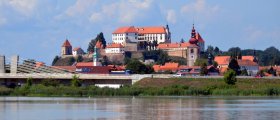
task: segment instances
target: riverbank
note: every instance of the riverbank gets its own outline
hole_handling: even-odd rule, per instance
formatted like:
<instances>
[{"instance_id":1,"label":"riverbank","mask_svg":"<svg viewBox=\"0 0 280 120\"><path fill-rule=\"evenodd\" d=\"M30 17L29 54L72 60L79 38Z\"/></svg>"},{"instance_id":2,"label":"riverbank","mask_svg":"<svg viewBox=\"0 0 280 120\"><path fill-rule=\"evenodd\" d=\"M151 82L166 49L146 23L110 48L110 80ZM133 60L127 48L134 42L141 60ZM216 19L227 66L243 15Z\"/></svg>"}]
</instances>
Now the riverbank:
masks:
<instances>
[{"instance_id":1,"label":"riverbank","mask_svg":"<svg viewBox=\"0 0 280 120\"><path fill-rule=\"evenodd\" d=\"M37 85L24 86L12 89L13 88L0 87L0 96L46 96L77 97L100 96L190 96L209 95L213 95L217 96L221 95L226 96L276 96L280 95L280 79L266 79L262 78L258 79L238 79L236 85L227 85L223 79L211 79L201 78L197 79L183 78L145 78L131 86L124 86L118 89L110 88L101 88L94 86L77 87L60 85L60 84L51 85L35 84Z\"/></svg>"}]
</instances>

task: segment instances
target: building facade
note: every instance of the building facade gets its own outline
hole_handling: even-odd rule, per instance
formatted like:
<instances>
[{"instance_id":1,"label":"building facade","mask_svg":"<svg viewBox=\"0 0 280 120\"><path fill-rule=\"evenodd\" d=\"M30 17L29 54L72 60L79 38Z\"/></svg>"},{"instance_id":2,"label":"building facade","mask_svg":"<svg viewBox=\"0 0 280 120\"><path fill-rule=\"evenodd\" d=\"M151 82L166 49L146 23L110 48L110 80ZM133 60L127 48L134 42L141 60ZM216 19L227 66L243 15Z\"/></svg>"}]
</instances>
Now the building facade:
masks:
<instances>
[{"instance_id":1,"label":"building facade","mask_svg":"<svg viewBox=\"0 0 280 120\"><path fill-rule=\"evenodd\" d=\"M72 52L73 56L83 55L85 52L79 47L75 47L77 48L74 48Z\"/></svg>"},{"instance_id":2,"label":"building facade","mask_svg":"<svg viewBox=\"0 0 280 120\"><path fill-rule=\"evenodd\" d=\"M136 27L132 26L126 27L121 27L115 30L112 34L112 39L113 43L123 44L125 47L126 43L136 43L139 45L137 46L147 44L150 42L157 41L158 45L160 43L170 43L171 41L171 33L169 30L169 26L167 25L166 27L162 26L150 27Z\"/></svg>"},{"instance_id":3,"label":"building facade","mask_svg":"<svg viewBox=\"0 0 280 120\"><path fill-rule=\"evenodd\" d=\"M111 43L113 44L108 44L106 47L105 52L106 54L111 53L115 53L119 54L120 53L124 53L125 51L125 50L123 45L119 43Z\"/></svg>"}]
</instances>

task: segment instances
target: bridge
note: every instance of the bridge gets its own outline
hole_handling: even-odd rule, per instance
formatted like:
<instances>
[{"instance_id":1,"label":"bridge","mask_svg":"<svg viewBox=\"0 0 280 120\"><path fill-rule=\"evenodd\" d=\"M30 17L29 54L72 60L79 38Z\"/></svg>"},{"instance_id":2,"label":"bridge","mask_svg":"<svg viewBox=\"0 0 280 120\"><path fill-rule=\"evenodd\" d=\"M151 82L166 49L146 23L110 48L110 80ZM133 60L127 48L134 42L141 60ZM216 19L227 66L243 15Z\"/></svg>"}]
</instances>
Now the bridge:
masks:
<instances>
[{"instance_id":1,"label":"bridge","mask_svg":"<svg viewBox=\"0 0 280 120\"><path fill-rule=\"evenodd\" d=\"M72 79L74 75L78 76L79 79L83 80L83 84L88 85L98 85L102 86L107 85L115 86L126 85L130 85L146 77L150 77L153 75L140 75L136 74L132 75L122 75L100 74L84 74L78 73L74 71L70 71L65 69L57 68L52 66L48 66L37 61L33 59L20 59L19 56L12 56L11 59L5 59L5 56L0 56L0 85L10 85L12 84L16 85L20 85L26 83L27 79L31 78L35 84L47 79L55 80L59 80L61 83L66 84L70 84ZM7 62L8 64L5 63Z\"/></svg>"}]
</instances>

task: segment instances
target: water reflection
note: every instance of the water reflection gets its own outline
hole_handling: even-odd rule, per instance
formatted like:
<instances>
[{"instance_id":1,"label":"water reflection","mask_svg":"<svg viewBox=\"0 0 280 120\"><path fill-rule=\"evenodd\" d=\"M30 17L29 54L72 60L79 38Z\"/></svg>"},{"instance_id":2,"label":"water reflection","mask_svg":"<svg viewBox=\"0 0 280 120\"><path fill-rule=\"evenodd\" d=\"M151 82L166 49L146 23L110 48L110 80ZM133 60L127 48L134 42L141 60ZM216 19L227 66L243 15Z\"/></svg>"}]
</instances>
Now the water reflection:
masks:
<instances>
[{"instance_id":1,"label":"water reflection","mask_svg":"<svg viewBox=\"0 0 280 120\"><path fill-rule=\"evenodd\" d=\"M3 120L48 120L52 119L59 120L69 120L74 119L85 120L114 119L118 120L157 119L176 120L187 119L195 120L206 119L218 119L222 120L229 119L244 119L248 120L269 119L280 119L280 102L279 97L201 97L129 97L119 97L97 98L49 98L27 97L0 97L0 119Z\"/></svg>"}]
</instances>

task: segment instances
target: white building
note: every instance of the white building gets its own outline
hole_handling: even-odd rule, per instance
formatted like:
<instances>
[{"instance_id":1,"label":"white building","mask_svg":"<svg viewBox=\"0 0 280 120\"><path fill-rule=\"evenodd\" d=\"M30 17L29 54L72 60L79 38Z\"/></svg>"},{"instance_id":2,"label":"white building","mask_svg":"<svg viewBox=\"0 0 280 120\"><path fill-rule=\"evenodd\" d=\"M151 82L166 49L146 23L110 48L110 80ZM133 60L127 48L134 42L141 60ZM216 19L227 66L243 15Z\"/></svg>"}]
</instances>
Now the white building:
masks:
<instances>
[{"instance_id":1,"label":"white building","mask_svg":"<svg viewBox=\"0 0 280 120\"><path fill-rule=\"evenodd\" d=\"M124 53L125 51L125 49L123 45L119 43L111 43L113 44L109 44L106 46L105 53Z\"/></svg>"},{"instance_id":2,"label":"white building","mask_svg":"<svg viewBox=\"0 0 280 120\"><path fill-rule=\"evenodd\" d=\"M157 43L170 43L171 41L171 33L170 33L168 25L166 27L162 26L150 27L136 27L132 26L126 27L121 27L115 30L112 34L112 39L113 43L119 43L123 45L126 45L126 43L136 43L140 44L142 42L150 42L157 41Z\"/></svg>"},{"instance_id":3,"label":"white building","mask_svg":"<svg viewBox=\"0 0 280 120\"><path fill-rule=\"evenodd\" d=\"M242 70L246 69L248 74L252 76L256 75L259 70L259 65L255 62L248 60L238 60L238 64L239 64L241 70Z\"/></svg>"},{"instance_id":4,"label":"white building","mask_svg":"<svg viewBox=\"0 0 280 120\"><path fill-rule=\"evenodd\" d=\"M84 53L84 51L79 47L75 47L77 48L74 48L72 52L73 56L83 55Z\"/></svg>"}]
</instances>

